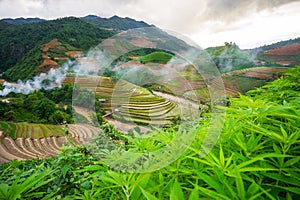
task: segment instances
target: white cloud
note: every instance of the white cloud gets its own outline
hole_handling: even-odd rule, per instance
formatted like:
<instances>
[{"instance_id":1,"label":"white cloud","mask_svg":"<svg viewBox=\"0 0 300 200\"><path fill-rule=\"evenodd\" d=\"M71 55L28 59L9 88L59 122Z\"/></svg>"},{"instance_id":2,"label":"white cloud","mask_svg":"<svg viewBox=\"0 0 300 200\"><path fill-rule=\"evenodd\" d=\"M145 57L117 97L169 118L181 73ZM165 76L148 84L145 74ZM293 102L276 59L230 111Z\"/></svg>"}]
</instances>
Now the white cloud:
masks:
<instances>
[{"instance_id":1,"label":"white cloud","mask_svg":"<svg viewBox=\"0 0 300 200\"><path fill-rule=\"evenodd\" d=\"M265 44L287 39L295 38L300 36L300 26L297 25L300 19L300 14L299 10L300 6L300 2L296 2L288 5L284 5L270 10L262 10L258 12L254 13L250 15L246 18L242 18L229 25L224 24L213 21L210 23L206 23L206 30L191 34L192 39L194 39L200 45L204 46L204 47L224 44L225 41L233 41L243 48L250 48Z\"/></svg>"},{"instance_id":2,"label":"white cloud","mask_svg":"<svg viewBox=\"0 0 300 200\"><path fill-rule=\"evenodd\" d=\"M142 20L155 25L161 28L169 29L189 36L201 45L205 47L218 44L220 45L227 41L234 41L240 46L245 47L256 46L265 42L271 42L282 39L288 39L295 36L299 36L300 32L297 23L299 22L300 4L300 0L204 0L202 1L196 0L113 0L0 0L0 18L10 17L14 18L19 17L37 17L49 19L68 16L84 16L88 14L95 14L104 17L109 17L113 15L118 15L122 17L130 17L138 20Z\"/></svg>"}]
</instances>

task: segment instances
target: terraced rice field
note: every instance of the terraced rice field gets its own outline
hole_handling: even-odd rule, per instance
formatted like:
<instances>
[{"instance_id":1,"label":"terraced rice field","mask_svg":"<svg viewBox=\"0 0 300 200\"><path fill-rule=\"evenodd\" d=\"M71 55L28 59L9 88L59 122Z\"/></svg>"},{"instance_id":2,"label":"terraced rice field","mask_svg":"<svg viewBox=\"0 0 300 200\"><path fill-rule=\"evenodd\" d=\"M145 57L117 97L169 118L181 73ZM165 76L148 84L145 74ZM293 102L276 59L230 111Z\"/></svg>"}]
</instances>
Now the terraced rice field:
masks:
<instances>
[{"instance_id":1,"label":"terraced rice field","mask_svg":"<svg viewBox=\"0 0 300 200\"><path fill-rule=\"evenodd\" d=\"M222 74L222 78L226 89L226 93L232 96L238 96L239 93L243 94L249 90L253 89L257 87L260 87L266 83L266 82L274 80L278 78L278 74L289 68L283 67L280 68L276 67L253 67L255 68L250 68L239 70L234 71Z\"/></svg>"},{"instance_id":2,"label":"terraced rice field","mask_svg":"<svg viewBox=\"0 0 300 200\"><path fill-rule=\"evenodd\" d=\"M0 122L0 164L16 159L21 160L50 157L59 153L60 149L64 144L68 142L68 137L64 135L64 131L63 131L61 126L48 125L36 124L22 123L18 123ZM86 142L90 141L93 135L99 132L98 128L92 126L87 124L73 124L68 126L69 134L70 139L76 144L82 144ZM17 136L12 138L10 135ZM40 126L40 129L36 128Z\"/></svg>"},{"instance_id":3,"label":"terraced rice field","mask_svg":"<svg viewBox=\"0 0 300 200\"><path fill-rule=\"evenodd\" d=\"M172 124L172 120L177 117L181 113L177 104L171 101L155 95L146 89L133 84L123 80L115 82L110 79L111 78L103 77L88 78L80 77L77 82L81 89L95 90L97 100L104 101L104 109L107 113L111 113L110 117L112 117L117 120L138 123L167 126Z\"/></svg>"},{"instance_id":4,"label":"terraced rice field","mask_svg":"<svg viewBox=\"0 0 300 200\"><path fill-rule=\"evenodd\" d=\"M291 44L284 46L283 46L266 51L262 54L261 59L269 61L272 61L276 63L284 66L285 65L299 65L299 58L300 46L300 42L292 44Z\"/></svg>"},{"instance_id":5,"label":"terraced rice field","mask_svg":"<svg viewBox=\"0 0 300 200\"><path fill-rule=\"evenodd\" d=\"M0 126L4 134L8 135L12 138L29 138L27 137L35 138L39 138L53 136L62 136L64 135L64 131L58 126L53 125L37 124L31 124L26 122L20 123L4 122L0 122Z\"/></svg>"}]
</instances>

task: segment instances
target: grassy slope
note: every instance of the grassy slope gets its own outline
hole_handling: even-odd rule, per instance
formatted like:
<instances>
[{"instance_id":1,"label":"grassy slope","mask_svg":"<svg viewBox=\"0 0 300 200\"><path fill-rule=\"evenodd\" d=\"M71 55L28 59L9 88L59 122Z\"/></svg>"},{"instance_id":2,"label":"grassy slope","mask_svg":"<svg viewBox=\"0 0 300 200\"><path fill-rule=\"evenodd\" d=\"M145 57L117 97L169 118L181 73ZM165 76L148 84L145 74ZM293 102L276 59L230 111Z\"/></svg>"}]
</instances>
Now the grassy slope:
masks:
<instances>
[{"instance_id":1,"label":"grassy slope","mask_svg":"<svg viewBox=\"0 0 300 200\"><path fill-rule=\"evenodd\" d=\"M144 56L140 57L139 61L142 63L149 63L147 62L155 63L164 64L168 63L171 58L173 58L173 55L165 52L154 52L149 54L148 54Z\"/></svg>"}]
</instances>

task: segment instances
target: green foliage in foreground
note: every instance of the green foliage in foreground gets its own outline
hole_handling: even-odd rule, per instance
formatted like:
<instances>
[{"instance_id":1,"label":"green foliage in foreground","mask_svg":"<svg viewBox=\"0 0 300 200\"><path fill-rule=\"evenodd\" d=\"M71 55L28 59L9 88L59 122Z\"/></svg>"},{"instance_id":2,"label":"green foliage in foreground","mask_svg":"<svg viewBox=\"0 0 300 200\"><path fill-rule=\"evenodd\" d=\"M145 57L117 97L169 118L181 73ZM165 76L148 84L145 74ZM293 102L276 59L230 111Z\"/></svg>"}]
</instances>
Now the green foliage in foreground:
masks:
<instances>
[{"instance_id":1,"label":"green foliage in foreground","mask_svg":"<svg viewBox=\"0 0 300 200\"><path fill-rule=\"evenodd\" d=\"M4 199L14 199L18 198L27 199L145 199L149 200L162 199L187 199L191 200L202 199L224 199L228 200L237 199L300 199L300 123L300 85L299 81L300 75L300 67L288 72L286 76L260 89L250 92L248 96L244 96L230 100L231 104L227 109L225 124L218 142L209 154L203 158L199 158L199 150L209 123L209 117L203 119L194 141L187 152L172 164L157 171L149 173L124 173L110 169L100 161L96 161L81 145L75 148L64 147L60 155L45 160L13 161L0 167L0 196ZM129 148L153 149L153 141L158 140L159 135L153 135L145 139L136 138L129 140ZM34 177L40 177L43 172L44 177L32 183L32 187L28 189L24 183ZM18 188L18 197L9 195ZM167 138L173 138L172 134L167 134Z\"/></svg>"}]
</instances>

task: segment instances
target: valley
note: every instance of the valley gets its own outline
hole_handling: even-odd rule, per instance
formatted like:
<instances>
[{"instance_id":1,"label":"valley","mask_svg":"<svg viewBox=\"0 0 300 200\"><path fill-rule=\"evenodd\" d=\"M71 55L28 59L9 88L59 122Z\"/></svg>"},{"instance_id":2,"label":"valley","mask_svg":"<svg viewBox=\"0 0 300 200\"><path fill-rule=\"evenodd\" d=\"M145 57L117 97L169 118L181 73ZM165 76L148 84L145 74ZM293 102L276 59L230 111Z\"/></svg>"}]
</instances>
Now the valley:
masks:
<instances>
[{"instance_id":1,"label":"valley","mask_svg":"<svg viewBox=\"0 0 300 200\"><path fill-rule=\"evenodd\" d=\"M40 181L31 189L25 190L16 198L29 199L198 199L292 199L299 197L299 147L300 51L299 38L284 41L251 49L242 49L233 42L227 42L223 45L201 49L146 22L115 16L104 18L93 15L82 17L68 17L50 20L36 18L0 19L0 174L0 194L6 195L30 179Z\"/></svg>"}]
</instances>

